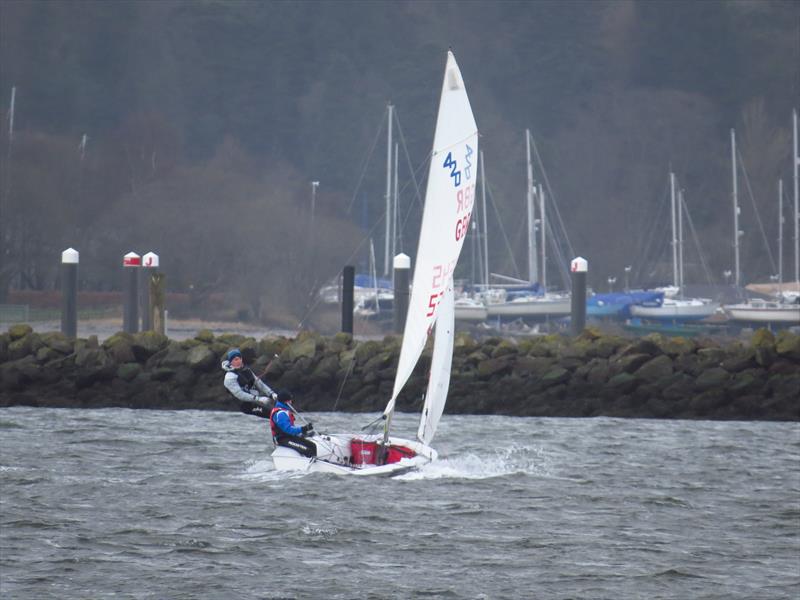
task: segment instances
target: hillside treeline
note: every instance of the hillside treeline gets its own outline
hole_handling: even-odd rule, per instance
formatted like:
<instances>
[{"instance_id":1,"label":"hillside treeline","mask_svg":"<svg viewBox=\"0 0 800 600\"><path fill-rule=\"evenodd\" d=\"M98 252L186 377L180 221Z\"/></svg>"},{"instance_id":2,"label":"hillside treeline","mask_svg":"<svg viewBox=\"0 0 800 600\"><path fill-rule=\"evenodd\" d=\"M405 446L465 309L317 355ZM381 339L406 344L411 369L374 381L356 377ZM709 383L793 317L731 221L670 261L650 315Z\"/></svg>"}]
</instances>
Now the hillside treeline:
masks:
<instances>
[{"instance_id":1,"label":"hillside treeline","mask_svg":"<svg viewBox=\"0 0 800 600\"><path fill-rule=\"evenodd\" d=\"M429 153L446 49L452 47L463 71L482 138L488 187L497 211L489 214L490 270L511 275L525 274L525 128L531 128L545 171L535 167L535 178L550 185L575 253L589 258L595 287L632 264L635 285L661 283L669 279L667 171L677 172L708 269L706 275L687 232L687 281L722 280L722 272L733 267L729 130L736 127L739 149L743 280L765 280L777 271L778 177L785 178L785 273L790 273L791 111L798 102L800 10L795 2L625 2L253 2L247 1L75 2L6 0L0 4L0 100L3 110L0 201L0 303L10 289L52 289L57 286L59 253L69 245L81 251L81 284L88 290L121 287L121 256L130 250L158 252L172 289L228 292L232 305L247 307L255 318L268 319L272 306L307 311L316 289L349 262L365 267L371 237L382 266L386 103L396 106L395 140L400 142L400 249L414 254L426 157ZM470 275L468 249L459 276ZM312 211L312 181L320 181ZM11 130L11 87L16 91Z\"/></svg>"}]
</instances>

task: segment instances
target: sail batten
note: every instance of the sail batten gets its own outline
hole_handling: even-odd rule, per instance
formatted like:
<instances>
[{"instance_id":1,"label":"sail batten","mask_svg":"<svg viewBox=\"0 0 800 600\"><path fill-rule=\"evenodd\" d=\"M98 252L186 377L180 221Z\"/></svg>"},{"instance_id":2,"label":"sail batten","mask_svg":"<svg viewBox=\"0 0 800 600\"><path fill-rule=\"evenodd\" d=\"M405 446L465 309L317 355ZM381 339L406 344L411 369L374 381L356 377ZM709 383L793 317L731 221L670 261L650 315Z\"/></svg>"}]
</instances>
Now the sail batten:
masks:
<instances>
[{"instance_id":1,"label":"sail batten","mask_svg":"<svg viewBox=\"0 0 800 600\"><path fill-rule=\"evenodd\" d=\"M399 361L392 394L384 413L387 417L387 428L398 395L411 375L437 319L439 308L455 269L471 219L477 181L478 132L461 74L452 52L448 52L436 126L412 286Z\"/></svg>"}]
</instances>

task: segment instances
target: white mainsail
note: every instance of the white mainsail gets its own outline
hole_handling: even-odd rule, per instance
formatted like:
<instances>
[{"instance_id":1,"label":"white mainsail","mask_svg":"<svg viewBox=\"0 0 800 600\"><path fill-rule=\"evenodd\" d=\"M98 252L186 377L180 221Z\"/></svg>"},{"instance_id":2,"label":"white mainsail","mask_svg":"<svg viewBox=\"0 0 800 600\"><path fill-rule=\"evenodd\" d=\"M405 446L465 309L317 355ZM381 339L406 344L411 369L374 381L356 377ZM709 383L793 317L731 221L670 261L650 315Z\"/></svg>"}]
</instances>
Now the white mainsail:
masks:
<instances>
[{"instance_id":1,"label":"white mainsail","mask_svg":"<svg viewBox=\"0 0 800 600\"><path fill-rule=\"evenodd\" d=\"M434 436L441 416L443 412L449 387L454 343L454 335L455 319L453 282L451 278L437 311L434 345L429 380L417 436L418 440L429 446Z\"/></svg>"},{"instance_id":2,"label":"white mainsail","mask_svg":"<svg viewBox=\"0 0 800 600\"><path fill-rule=\"evenodd\" d=\"M392 395L384 412L388 422L394 409L396 398L413 371L436 319L438 309L454 270L469 226L475 194L477 176L478 132L460 71L452 53L448 51L446 67L437 120L412 287L399 361Z\"/></svg>"}]
</instances>

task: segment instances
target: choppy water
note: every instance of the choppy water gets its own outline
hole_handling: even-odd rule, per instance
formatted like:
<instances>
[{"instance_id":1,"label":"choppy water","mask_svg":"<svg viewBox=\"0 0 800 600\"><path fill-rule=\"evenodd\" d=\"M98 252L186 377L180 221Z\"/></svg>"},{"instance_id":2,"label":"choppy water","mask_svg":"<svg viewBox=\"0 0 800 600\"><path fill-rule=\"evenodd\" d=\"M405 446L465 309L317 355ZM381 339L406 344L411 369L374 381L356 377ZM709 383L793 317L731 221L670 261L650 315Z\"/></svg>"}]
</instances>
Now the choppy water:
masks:
<instances>
[{"instance_id":1,"label":"choppy water","mask_svg":"<svg viewBox=\"0 0 800 600\"><path fill-rule=\"evenodd\" d=\"M442 459L421 471L394 478L348 478L322 474L288 475L272 470L264 421L236 413L106 410L48 410L17 407L0 411L0 595L4 598L578 598L771 599L800 597L800 428L798 424L444 416L437 440ZM341 430L366 423L370 415L312 414L317 425ZM396 433L414 434L414 418L401 414Z\"/></svg>"}]
</instances>

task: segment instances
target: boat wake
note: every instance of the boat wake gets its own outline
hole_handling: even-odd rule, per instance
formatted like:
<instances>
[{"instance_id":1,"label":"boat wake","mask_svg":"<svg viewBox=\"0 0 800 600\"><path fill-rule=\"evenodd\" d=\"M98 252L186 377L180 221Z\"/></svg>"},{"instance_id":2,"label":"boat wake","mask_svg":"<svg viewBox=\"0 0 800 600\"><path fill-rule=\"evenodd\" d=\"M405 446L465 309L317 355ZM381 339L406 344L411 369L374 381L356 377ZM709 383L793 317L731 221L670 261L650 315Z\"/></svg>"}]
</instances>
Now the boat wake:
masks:
<instances>
[{"instance_id":1,"label":"boat wake","mask_svg":"<svg viewBox=\"0 0 800 600\"><path fill-rule=\"evenodd\" d=\"M248 461L240 475L242 479L253 481L265 482L292 479L304 476L307 473L303 471L279 471L275 469L274 464L271 458L265 458Z\"/></svg>"},{"instance_id":2,"label":"boat wake","mask_svg":"<svg viewBox=\"0 0 800 600\"><path fill-rule=\"evenodd\" d=\"M469 453L440 459L424 466L417 470L394 477L399 480L456 479L485 479L515 475L535 475L540 476L549 474L549 462L541 447L535 447L514 445L506 448L498 448L486 454Z\"/></svg>"},{"instance_id":3,"label":"boat wake","mask_svg":"<svg viewBox=\"0 0 800 600\"><path fill-rule=\"evenodd\" d=\"M441 458L418 469L394 476L395 480L407 481L445 479L471 479L476 480L517 475L532 475L542 477L551 476L551 459L541 447L535 446L512 445L504 448L496 448L484 454L471 452ZM271 458L248 460L239 476L244 480L267 482L299 478L308 475L309 471L277 471Z\"/></svg>"}]
</instances>

